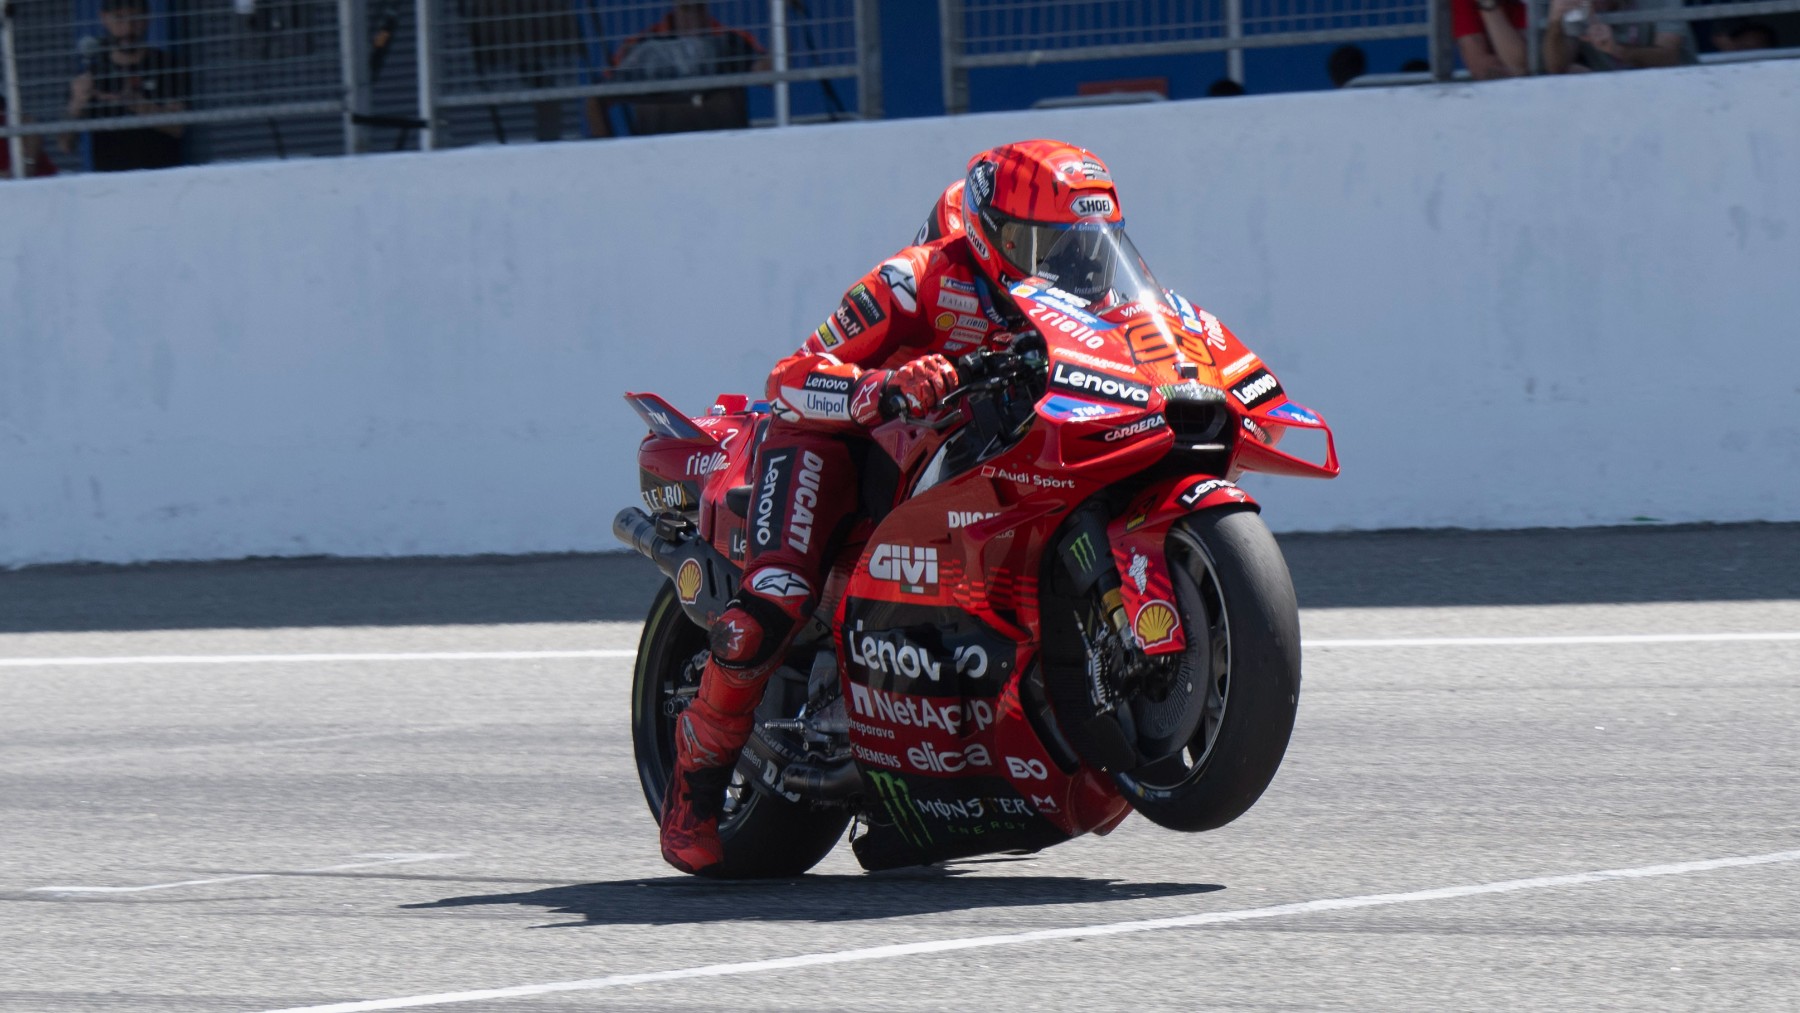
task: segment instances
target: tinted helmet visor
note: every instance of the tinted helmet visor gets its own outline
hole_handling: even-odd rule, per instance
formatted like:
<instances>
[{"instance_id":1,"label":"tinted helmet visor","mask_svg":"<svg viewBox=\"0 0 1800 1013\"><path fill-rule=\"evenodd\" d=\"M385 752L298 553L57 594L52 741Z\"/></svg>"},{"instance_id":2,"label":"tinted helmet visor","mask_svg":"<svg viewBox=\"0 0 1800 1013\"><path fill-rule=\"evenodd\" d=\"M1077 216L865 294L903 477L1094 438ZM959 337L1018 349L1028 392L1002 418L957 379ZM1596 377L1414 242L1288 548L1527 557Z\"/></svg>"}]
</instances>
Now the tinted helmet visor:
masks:
<instances>
[{"instance_id":1,"label":"tinted helmet visor","mask_svg":"<svg viewBox=\"0 0 1800 1013\"><path fill-rule=\"evenodd\" d=\"M1042 223L1014 219L991 209L982 215L1004 258L1021 275L1042 277L1066 292L1094 302L1161 300L1161 288L1119 223L1091 217L1072 223Z\"/></svg>"}]
</instances>

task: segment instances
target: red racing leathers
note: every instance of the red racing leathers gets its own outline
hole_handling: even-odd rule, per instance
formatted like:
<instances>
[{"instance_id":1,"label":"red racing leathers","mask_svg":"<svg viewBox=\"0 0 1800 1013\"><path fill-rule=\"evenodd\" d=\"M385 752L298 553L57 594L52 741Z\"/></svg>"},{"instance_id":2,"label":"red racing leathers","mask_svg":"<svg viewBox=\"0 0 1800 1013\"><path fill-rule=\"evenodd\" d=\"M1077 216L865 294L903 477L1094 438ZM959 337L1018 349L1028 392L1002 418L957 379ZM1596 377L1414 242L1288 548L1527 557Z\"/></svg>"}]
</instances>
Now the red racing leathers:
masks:
<instances>
[{"instance_id":1,"label":"red racing leathers","mask_svg":"<svg viewBox=\"0 0 1800 1013\"><path fill-rule=\"evenodd\" d=\"M901 392L914 412L928 411L956 380L946 359L984 347L1005 347L1021 323L1004 295L995 292L979 271L962 233L903 249L851 286L833 314L768 376L767 392L773 418L758 450L743 578L732 604L713 626L710 656L697 695L678 723L676 771L663 809L662 846L666 860L694 872L721 860L716 818L729 773L751 730L752 713L794 633L815 608L831 555L855 508L858 487L847 441L879 421L883 393Z\"/></svg>"}]
</instances>

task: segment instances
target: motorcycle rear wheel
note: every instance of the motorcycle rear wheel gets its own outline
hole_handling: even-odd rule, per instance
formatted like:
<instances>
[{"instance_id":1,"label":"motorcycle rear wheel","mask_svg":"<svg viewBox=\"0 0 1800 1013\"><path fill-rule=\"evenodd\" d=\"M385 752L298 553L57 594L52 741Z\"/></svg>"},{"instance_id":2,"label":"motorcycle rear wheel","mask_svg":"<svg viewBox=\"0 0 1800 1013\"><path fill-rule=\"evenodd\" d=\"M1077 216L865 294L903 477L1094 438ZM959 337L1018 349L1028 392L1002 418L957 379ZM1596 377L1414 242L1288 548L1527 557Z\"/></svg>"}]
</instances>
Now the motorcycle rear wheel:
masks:
<instances>
[{"instance_id":1,"label":"motorcycle rear wheel","mask_svg":"<svg viewBox=\"0 0 1800 1013\"><path fill-rule=\"evenodd\" d=\"M640 781L653 817L660 823L663 798L673 773L676 718L697 687L699 672L695 662L707 649L708 633L689 619L677 600L672 585L665 583L652 602L640 641L635 664L632 697L633 743ZM699 873L717 879L787 878L803 874L832 851L850 819L842 810L820 809L755 789L736 771L729 787L719 826L724 861ZM772 691L780 680L771 679Z\"/></svg>"},{"instance_id":2,"label":"motorcycle rear wheel","mask_svg":"<svg viewBox=\"0 0 1800 1013\"><path fill-rule=\"evenodd\" d=\"M1301 673L1297 606L1291 579L1278 545L1259 515L1249 510L1215 511L1185 517L1171 531L1165 547L1177 586L1178 606L1196 664L1209 682L1206 713L1186 747L1175 755L1131 771L1115 773L1116 782L1137 811L1164 828L1196 833L1224 826L1250 809L1271 782L1285 753L1296 715Z\"/></svg>"}]
</instances>

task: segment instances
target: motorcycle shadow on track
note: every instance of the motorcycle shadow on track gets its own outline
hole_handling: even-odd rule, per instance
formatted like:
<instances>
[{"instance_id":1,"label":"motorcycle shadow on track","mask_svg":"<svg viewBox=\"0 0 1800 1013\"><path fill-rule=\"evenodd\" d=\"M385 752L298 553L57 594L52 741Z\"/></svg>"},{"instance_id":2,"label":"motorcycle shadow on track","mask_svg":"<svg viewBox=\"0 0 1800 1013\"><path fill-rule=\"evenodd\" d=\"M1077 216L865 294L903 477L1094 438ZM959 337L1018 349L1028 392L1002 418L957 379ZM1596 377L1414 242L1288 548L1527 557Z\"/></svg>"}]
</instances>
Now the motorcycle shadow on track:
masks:
<instances>
[{"instance_id":1,"label":"motorcycle shadow on track","mask_svg":"<svg viewBox=\"0 0 1800 1013\"><path fill-rule=\"evenodd\" d=\"M1190 896L1224 890L1221 884L1117 881L1074 876L970 876L971 866L1005 861L991 859L950 868L929 867L863 875L810 875L794 879L725 881L670 877L600 882L505 894L462 896L403 906L408 909L437 909L489 905L517 905L580 918L536 927L547 928L605 925L660 925L699 924L727 921L788 921L821 922L862 921L976 909L1100 903Z\"/></svg>"}]
</instances>

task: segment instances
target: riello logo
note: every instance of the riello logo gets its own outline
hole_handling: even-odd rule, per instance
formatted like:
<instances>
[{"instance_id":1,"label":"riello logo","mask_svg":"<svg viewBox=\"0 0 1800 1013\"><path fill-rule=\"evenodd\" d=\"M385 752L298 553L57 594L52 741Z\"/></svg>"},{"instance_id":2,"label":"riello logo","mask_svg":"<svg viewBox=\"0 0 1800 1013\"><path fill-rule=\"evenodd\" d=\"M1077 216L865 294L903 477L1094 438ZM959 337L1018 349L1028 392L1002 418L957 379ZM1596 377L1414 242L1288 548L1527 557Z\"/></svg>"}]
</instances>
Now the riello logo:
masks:
<instances>
[{"instance_id":1,"label":"riello logo","mask_svg":"<svg viewBox=\"0 0 1800 1013\"><path fill-rule=\"evenodd\" d=\"M876 545L871 555L869 569L871 576L898 584L903 591L920 594L935 593L938 577L938 563L937 550L932 548L887 544Z\"/></svg>"}]
</instances>

